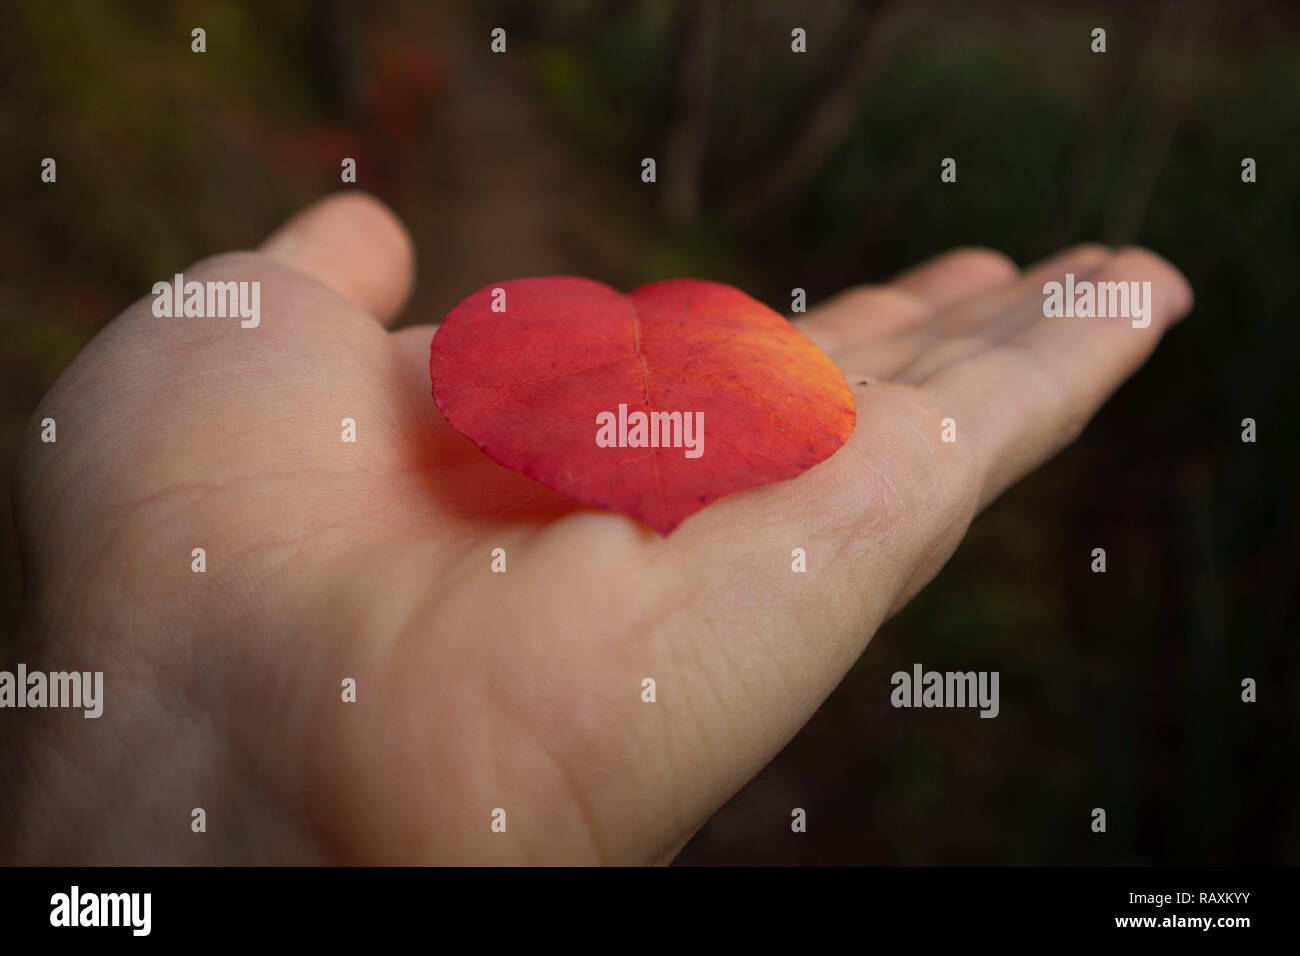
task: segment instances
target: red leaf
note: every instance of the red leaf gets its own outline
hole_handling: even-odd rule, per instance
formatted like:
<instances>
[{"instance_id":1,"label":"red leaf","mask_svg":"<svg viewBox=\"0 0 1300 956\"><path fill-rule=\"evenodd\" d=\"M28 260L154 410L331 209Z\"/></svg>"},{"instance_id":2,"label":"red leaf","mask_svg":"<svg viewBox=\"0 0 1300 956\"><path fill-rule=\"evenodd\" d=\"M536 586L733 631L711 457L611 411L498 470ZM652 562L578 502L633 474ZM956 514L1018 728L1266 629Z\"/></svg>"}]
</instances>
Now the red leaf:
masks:
<instances>
[{"instance_id":1,"label":"red leaf","mask_svg":"<svg viewBox=\"0 0 1300 956\"><path fill-rule=\"evenodd\" d=\"M853 398L839 369L787 320L733 287L704 281L676 280L639 287L626 296L587 278L554 277L508 281L479 290L453 309L433 339L430 364L434 401L450 423L494 460L588 506L631 515L665 534L711 501L736 491L794 477L833 454L847 439L856 423ZM637 412L682 413L679 420L652 418L655 428L637 429ZM627 440L625 447L600 447L598 437ZM658 442L659 448L632 445L638 438ZM698 457L693 457L696 430L703 434Z\"/></svg>"}]
</instances>

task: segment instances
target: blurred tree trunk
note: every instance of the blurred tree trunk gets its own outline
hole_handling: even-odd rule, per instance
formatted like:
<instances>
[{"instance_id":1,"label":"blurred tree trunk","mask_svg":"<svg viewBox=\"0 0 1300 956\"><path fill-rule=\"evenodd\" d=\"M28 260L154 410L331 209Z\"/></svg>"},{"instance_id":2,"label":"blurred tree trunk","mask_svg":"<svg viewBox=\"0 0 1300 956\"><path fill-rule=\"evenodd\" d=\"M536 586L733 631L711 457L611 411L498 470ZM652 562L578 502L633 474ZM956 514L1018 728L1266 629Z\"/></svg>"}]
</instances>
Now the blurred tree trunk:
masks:
<instances>
[{"instance_id":1,"label":"blurred tree trunk","mask_svg":"<svg viewBox=\"0 0 1300 956\"><path fill-rule=\"evenodd\" d=\"M710 117L716 91L716 75L723 18L722 0L705 0L696 6L688 24L684 53L678 78L674 116L665 148L663 195L665 211L671 222L682 224L694 222L699 216L702 171L707 152Z\"/></svg>"},{"instance_id":2,"label":"blurred tree trunk","mask_svg":"<svg viewBox=\"0 0 1300 956\"><path fill-rule=\"evenodd\" d=\"M841 58L839 75L828 83L819 99L808 108L806 121L792 135L786 148L768 168L737 187L725 205L726 216L738 227L749 226L776 210L787 205L806 189L853 127L864 92L877 76L887 54L899 37L919 16L916 5L903 2L895 2L862 14L858 31Z\"/></svg>"}]
</instances>

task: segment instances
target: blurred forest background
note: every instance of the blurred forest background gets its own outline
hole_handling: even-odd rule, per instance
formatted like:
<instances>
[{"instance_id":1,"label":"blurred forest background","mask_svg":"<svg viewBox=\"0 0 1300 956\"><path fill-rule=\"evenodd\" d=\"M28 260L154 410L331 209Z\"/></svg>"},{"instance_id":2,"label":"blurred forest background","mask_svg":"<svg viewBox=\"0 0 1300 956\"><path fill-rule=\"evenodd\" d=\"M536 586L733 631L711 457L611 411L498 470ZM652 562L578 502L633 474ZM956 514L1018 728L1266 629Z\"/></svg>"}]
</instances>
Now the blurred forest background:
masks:
<instances>
[{"instance_id":1,"label":"blurred forest background","mask_svg":"<svg viewBox=\"0 0 1300 956\"><path fill-rule=\"evenodd\" d=\"M737 284L784 313L796 285L814 302L847 285L875 281L957 244L994 246L1024 265L1076 240L1148 244L1191 277L1197 308L1068 451L1012 490L976 522L948 569L881 632L832 698L771 765L712 819L678 859L680 863L1132 864L1300 863L1300 662L1297 647L1297 272L1300 267L1300 5L1262 0L1062 3L756 0L551 0L540 2L53 3L8 2L0 46L2 458L5 512L0 530L0 659L16 621L21 585L7 488L21 428L59 372L104 323L161 278L215 251L252 246L302 204L338 188L341 157L358 158L359 186L387 199L416 235L420 281L407 321L435 321L472 290L504 278L553 273L585 274L619 287L688 275ZM972 711L904 711L889 707L890 673L912 666L1001 671L1001 716L983 721ZM1108 574L1089 573L1091 548L1107 548ZM44 156L58 159L57 187L39 181ZM790 808L807 809L809 832L789 832ZM658 158L658 184L640 182L643 156ZM940 159L958 159L958 183L940 183ZM489 31L507 29L508 53L489 53ZM1106 807L1109 832L1091 834L1089 812ZM207 29L207 54L190 53L190 29ZM1242 704L1240 680L1257 679L1259 703ZM1258 420L1258 444L1241 443L1242 418ZM1090 53L1091 29L1106 28L1108 53ZM791 53L792 28L807 30L808 53ZM1258 183L1240 181L1245 156L1258 160Z\"/></svg>"}]
</instances>

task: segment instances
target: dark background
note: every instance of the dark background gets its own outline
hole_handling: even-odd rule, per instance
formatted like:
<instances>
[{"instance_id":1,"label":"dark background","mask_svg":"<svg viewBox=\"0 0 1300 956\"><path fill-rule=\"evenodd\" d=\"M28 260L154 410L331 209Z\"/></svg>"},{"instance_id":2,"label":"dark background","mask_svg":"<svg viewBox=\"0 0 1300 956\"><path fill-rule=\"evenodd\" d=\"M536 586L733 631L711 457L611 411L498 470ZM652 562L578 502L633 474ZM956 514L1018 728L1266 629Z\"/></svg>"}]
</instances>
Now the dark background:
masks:
<instances>
[{"instance_id":1,"label":"dark background","mask_svg":"<svg viewBox=\"0 0 1300 956\"><path fill-rule=\"evenodd\" d=\"M1300 668L1297 655L1296 272L1300 265L1300 4L1257 2L1092 3L587 0L516 2L62 3L8 2L0 46L0 237L4 508L20 429L61 369L112 315L193 260L223 249L250 247L305 202L338 188L341 157L358 159L359 186L387 199L414 232L420 281L406 321L436 321L473 289L505 278L554 273L585 274L621 288L679 275L729 281L784 312L797 285L815 301L849 284L874 281L957 244L991 245L1025 264L1077 240L1150 245L1190 276L1196 309L1071 448L986 511L941 576L879 634L844 683L779 757L707 824L679 863L1300 863ZM973 710L893 710L888 676L912 666L1001 672L1001 716L981 721ZM0 529L0 659L16 623L21 586L11 514ZM808 810L809 832L789 833L791 806ZM42 157L58 159L58 185L39 182ZM489 30L507 29L508 54L489 53ZM658 184L640 182L643 156L658 159ZM957 158L958 183L940 183L939 161ZM1108 573L1089 572L1092 548L1107 548ZM1241 703L1241 678L1257 679L1259 703ZM807 29L808 53L790 53L790 30ZM207 54L190 53L192 27L207 29ZM1106 28L1108 53L1090 53L1091 29ZM1092 834L1089 812L1107 808L1108 833ZM1244 156L1258 160L1258 183L1240 182ZM1258 421L1258 443L1240 442L1242 418Z\"/></svg>"}]
</instances>

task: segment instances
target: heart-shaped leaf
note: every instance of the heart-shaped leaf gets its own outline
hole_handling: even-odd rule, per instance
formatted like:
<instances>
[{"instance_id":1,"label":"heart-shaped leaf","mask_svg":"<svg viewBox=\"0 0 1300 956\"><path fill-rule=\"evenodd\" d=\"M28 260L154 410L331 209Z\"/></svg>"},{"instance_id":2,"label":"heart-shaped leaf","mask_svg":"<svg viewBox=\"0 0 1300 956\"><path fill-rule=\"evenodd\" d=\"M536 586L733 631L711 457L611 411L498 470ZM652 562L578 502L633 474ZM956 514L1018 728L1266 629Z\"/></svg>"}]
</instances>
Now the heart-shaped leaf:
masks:
<instances>
[{"instance_id":1,"label":"heart-shaped leaf","mask_svg":"<svg viewBox=\"0 0 1300 956\"><path fill-rule=\"evenodd\" d=\"M430 365L435 403L450 423L496 461L586 505L633 516L666 535L691 514L723 495L796 476L841 448L855 425L855 405L843 376L827 356L781 316L733 287L704 281L674 280L640 287L625 295L592 280L568 277L513 280L481 289L453 309L433 339Z\"/></svg>"}]
</instances>

